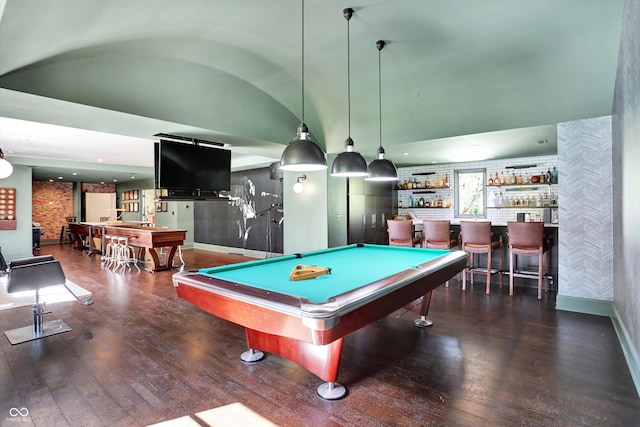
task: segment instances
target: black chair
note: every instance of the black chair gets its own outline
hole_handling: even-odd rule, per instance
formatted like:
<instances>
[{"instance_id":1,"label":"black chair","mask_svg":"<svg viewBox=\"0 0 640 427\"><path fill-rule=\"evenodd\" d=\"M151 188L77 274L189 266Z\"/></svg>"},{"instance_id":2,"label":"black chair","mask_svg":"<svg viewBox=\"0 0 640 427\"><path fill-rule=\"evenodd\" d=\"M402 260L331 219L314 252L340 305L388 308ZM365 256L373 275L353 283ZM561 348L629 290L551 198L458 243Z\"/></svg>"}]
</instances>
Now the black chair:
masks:
<instances>
[{"instance_id":1,"label":"black chair","mask_svg":"<svg viewBox=\"0 0 640 427\"><path fill-rule=\"evenodd\" d=\"M51 312L46 310L45 303L39 300L39 290L50 286L61 285L66 286L66 278L59 262L50 255L45 255L13 260L9 263L9 269L7 281L7 293L12 293L35 290L37 299L33 305L33 325L6 331L5 333L10 343L14 345L73 330L60 319L47 322L43 322L44 315ZM94 299L88 298L81 300L67 288L83 305L91 305Z\"/></svg>"},{"instance_id":2,"label":"black chair","mask_svg":"<svg viewBox=\"0 0 640 427\"><path fill-rule=\"evenodd\" d=\"M8 267L5 260L3 255L2 254L2 249L0 246L0 275L4 275L8 273L7 268L8 270Z\"/></svg>"},{"instance_id":3,"label":"black chair","mask_svg":"<svg viewBox=\"0 0 640 427\"><path fill-rule=\"evenodd\" d=\"M59 240L60 243L72 243L74 239L69 226L70 223L77 223L77 217L73 216L74 217L66 217L66 219L67 225L62 226L60 233Z\"/></svg>"}]
</instances>

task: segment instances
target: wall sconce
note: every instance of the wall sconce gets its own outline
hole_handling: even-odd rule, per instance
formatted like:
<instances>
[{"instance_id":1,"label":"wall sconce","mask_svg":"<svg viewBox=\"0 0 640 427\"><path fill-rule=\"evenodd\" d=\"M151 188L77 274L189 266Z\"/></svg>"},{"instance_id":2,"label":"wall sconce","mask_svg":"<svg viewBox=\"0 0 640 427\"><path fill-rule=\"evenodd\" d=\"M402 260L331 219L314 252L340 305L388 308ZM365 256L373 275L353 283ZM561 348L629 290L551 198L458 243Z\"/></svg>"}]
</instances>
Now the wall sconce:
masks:
<instances>
[{"instance_id":1,"label":"wall sconce","mask_svg":"<svg viewBox=\"0 0 640 427\"><path fill-rule=\"evenodd\" d=\"M303 192L304 190L304 186L302 182L307 180L305 179L307 179L306 175L301 175L303 176L298 177L296 182L293 187L293 191L298 194Z\"/></svg>"},{"instance_id":2,"label":"wall sconce","mask_svg":"<svg viewBox=\"0 0 640 427\"><path fill-rule=\"evenodd\" d=\"M4 154L0 148L0 179L3 179L9 177L13 172L13 167L11 163L7 160L5 159Z\"/></svg>"}]
</instances>

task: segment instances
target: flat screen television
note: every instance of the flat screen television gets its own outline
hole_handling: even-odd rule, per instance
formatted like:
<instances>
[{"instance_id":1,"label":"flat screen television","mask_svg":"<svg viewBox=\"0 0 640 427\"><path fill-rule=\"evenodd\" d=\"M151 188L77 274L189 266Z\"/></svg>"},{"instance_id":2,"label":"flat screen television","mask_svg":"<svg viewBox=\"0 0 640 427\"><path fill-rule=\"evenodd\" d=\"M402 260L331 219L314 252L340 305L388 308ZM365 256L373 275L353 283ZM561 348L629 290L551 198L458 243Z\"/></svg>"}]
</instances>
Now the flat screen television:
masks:
<instances>
[{"instance_id":1,"label":"flat screen television","mask_svg":"<svg viewBox=\"0 0 640 427\"><path fill-rule=\"evenodd\" d=\"M231 151L206 145L160 140L155 146L155 181L157 193L160 198L180 198L209 199L218 197L219 191L230 191Z\"/></svg>"}]
</instances>

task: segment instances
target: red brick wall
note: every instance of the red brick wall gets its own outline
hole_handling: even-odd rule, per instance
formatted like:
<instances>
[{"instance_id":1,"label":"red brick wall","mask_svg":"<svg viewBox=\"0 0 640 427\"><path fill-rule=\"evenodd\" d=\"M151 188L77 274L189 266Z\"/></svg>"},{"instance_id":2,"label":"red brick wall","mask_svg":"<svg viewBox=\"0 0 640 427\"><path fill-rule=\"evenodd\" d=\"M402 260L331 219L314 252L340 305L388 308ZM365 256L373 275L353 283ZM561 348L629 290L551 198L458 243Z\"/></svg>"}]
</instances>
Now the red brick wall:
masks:
<instances>
[{"instance_id":1,"label":"red brick wall","mask_svg":"<svg viewBox=\"0 0 640 427\"><path fill-rule=\"evenodd\" d=\"M61 228L67 224L66 218L74 216L73 205L73 183L67 182L33 181L32 186L32 221L37 222L41 224L41 230L45 233L41 238L44 240L54 240L59 239ZM93 184L81 183L81 192L102 193L115 193L115 184Z\"/></svg>"},{"instance_id":2,"label":"red brick wall","mask_svg":"<svg viewBox=\"0 0 640 427\"><path fill-rule=\"evenodd\" d=\"M58 239L60 234L61 228L66 225L66 217L73 216L73 183L65 182L34 181L32 184L32 220L41 224L41 231L45 232L41 239Z\"/></svg>"}]
</instances>

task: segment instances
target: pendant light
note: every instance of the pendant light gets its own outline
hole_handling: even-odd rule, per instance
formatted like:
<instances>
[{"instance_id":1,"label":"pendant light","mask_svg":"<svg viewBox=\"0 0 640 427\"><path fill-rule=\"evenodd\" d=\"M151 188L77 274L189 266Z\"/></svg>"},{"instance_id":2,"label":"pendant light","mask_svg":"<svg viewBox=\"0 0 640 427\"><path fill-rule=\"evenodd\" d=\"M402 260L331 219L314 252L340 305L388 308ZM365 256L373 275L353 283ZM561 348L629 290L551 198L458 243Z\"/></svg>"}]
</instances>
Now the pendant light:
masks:
<instances>
[{"instance_id":1,"label":"pendant light","mask_svg":"<svg viewBox=\"0 0 640 427\"><path fill-rule=\"evenodd\" d=\"M339 177L363 177L369 175L366 161L361 154L354 150L354 143L350 134L350 49L349 22L354 12L352 8L344 8L343 15L347 22L347 78L348 100L348 137L345 143L345 150L338 155L333 162L331 175Z\"/></svg>"},{"instance_id":2,"label":"pendant light","mask_svg":"<svg viewBox=\"0 0 640 427\"><path fill-rule=\"evenodd\" d=\"M384 48L385 44L384 40L379 40L375 43L378 50L379 97L379 115L380 129L379 133L380 145L377 151L377 158L369 164L369 171L370 175L364 179L370 181L397 181L397 170L394 164L389 160L384 158L385 152L382 146L382 107L381 84L381 68L380 51Z\"/></svg>"},{"instance_id":3,"label":"pendant light","mask_svg":"<svg viewBox=\"0 0 640 427\"><path fill-rule=\"evenodd\" d=\"M326 169L327 165L324 153L318 145L310 137L308 128L304 122L304 0L302 0L302 65L302 121L297 130L297 135L287 146L282 154L280 162L280 169L288 171L314 171Z\"/></svg>"},{"instance_id":4,"label":"pendant light","mask_svg":"<svg viewBox=\"0 0 640 427\"><path fill-rule=\"evenodd\" d=\"M11 163L7 160L5 159L4 154L0 148L0 179L3 179L9 177L13 172L13 167Z\"/></svg>"}]
</instances>

